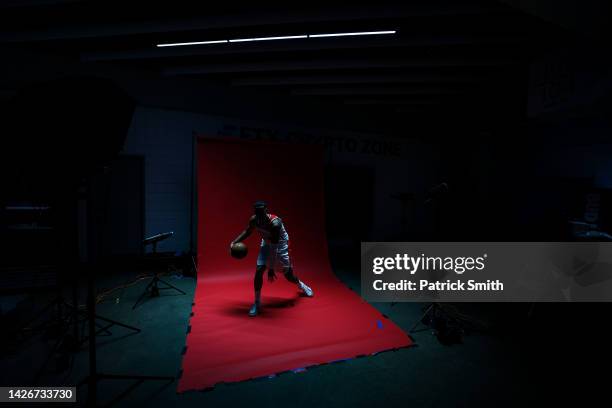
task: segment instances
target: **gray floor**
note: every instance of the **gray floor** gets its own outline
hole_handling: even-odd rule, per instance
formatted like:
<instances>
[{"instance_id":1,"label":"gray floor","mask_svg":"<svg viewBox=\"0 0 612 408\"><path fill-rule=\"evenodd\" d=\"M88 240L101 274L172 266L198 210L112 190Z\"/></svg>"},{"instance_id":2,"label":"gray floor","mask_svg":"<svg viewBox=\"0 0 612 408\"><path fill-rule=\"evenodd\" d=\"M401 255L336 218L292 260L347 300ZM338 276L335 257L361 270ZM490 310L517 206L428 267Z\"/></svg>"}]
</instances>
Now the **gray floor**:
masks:
<instances>
[{"instance_id":1,"label":"gray floor","mask_svg":"<svg viewBox=\"0 0 612 408\"><path fill-rule=\"evenodd\" d=\"M520 349L507 337L488 334L469 334L461 345L442 346L428 330L412 334L419 346L313 368L301 373L288 373L269 379L222 385L211 391L176 394L177 383L150 381L140 384L113 405L122 407L215 406L247 407L264 406L320 407L327 406L419 406L435 407L528 404L530 394L523 389L517 392L516 379L524 370ZM98 314L141 328L143 332L136 334L119 327L112 327L112 335L98 337L98 367L100 372L120 374L175 375L179 372L196 279L170 276L165 279L185 291L188 295L175 295L169 290L163 297L148 299L133 311L131 306L145 286L146 281L118 291L98 305ZM3 357L2 384L15 385L28 383L53 343L32 339ZM85 349L75 355L71 370L61 373L45 372L40 384L75 384L85 377L87 370L87 353ZM373 305L407 331L420 316L422 305L406 303ZM102 403L111 401L134 383L133 381L105 380L99 383L98 392ZM109 288L128 281L134 274L124 273L98 280L98 289ZM357 277L345 270L335 271L352 289L360 290ZM78 390L78 398L83 402L86 391L85 387Z\"/></svg>"}]
</instances>

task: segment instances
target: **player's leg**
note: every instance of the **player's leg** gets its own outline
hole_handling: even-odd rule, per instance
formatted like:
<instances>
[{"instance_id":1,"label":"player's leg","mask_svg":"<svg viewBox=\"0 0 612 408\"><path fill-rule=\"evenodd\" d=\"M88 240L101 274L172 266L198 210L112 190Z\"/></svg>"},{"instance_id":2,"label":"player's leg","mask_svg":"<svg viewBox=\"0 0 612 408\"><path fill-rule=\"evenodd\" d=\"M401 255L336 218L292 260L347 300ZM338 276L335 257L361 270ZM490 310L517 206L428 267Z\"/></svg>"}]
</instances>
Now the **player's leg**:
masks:
<instances>
[{"instance_id":1,"label":"player's leg","mask_svg":"<svg viewBox=\"0 0 612 408\"><path fill-rule=\"evenodd\" d=\"M256 269L254 280L254 290L255 296L254 303L251 308L249 312L249 316L256 316L260 308L261 298L261 291L263 284L263 277L266 267L262 265L258 265Z\"/></svg>"},{"instance_id":2,"label":"player's leg","mask_svg":"<svg viewBox=\"0 0 612 408\"><path fill-rule=\"evenodd\" d=\"M287 267L284 267L283 272L284 270L284 275L287 280L297 285L303 292L306 296L310 297L314 296L313 290L303 282L297 278L291 266Z\"/></svg>"},{"instance_id":3,"label":"player's leg","mask_svg":"<svg viewBox=\"0 0 612 408\"><path fill-rule=\"evenodd\" d=\"M288 248L288 243L284 243L286 244L279 245L277 258L283 267L283 272L286 279L290 282L295 284L303 291L306 296L311 297L314 295L312 289L302 282L298 278L295 274L292 266Z\"/></svg>"},{"instance_id":4,"label":"player's leg","mask_svg":"<svg viewBox=\"0 0 612 408\"><path fill-rule=\"evenodd\" d=\"M254 279L254 283L255 301L256 303L260 303L261 294L261 290L263 285L263 277L266 267L264 266L257 266Z\"/></svg>"},{"instance_id":5,"label":"player's leg","mask_svg":"<svg viewBox=\"0 0 612 408\"><path fill-rule=\"evenodd\" d=\"M259 310L260 306L261 295L261 291L263 284L263 276L266 268L266 264L268 256L269 247L262 241L262 243L257 260L257 264L254 279L254 303L249 312L249 316L256 316Z\"/></svg>"}]
</instances>

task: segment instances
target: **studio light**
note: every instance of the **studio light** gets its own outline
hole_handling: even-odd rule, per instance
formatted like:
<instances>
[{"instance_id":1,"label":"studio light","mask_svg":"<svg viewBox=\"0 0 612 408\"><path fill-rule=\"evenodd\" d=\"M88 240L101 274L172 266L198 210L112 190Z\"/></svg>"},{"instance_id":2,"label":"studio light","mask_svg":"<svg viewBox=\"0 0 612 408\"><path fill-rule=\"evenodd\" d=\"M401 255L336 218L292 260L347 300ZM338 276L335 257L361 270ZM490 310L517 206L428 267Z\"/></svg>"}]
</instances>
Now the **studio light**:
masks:
<instances>
[{"instance_id":1,"label":"studio light","mask_svg":"<svg viewBox=\"0 0 612 408\"><path fill-rule=\"evenodd\" d=\"M262 41L286 40L297 39L322 38L331 37L363 36L372 35L385 35L396 34L397 30L389 30L385 31L374 31L354 32L332 33L295 35L285 36L256 37L250 38L238 38L226 40L199 41L175 43L162 43L155 45L158 47L169 47L186 46L205 45L227 43L255 42Z\"/></svg>"},{"instance_id":2,"label":"studio light","mask_svg":"<svg viewBox=\"0 0 612 408\"><path fill-rule=\"evenodd\" d=\"M396 30L390 30L388 31L380 31L358 32L335 33L319 34L313 34L309 35L309 38L313 38L334 37L355 36L374 35L383 35L396 34Z\"/></svg>"},{"instance_id":3,"label":"studio light","mask_svg":"<svg viewBox=\"0 0 612 408\"><path fill-rule=\"evenodd\" d=\"M173 43L157 44L157 47L168 47L183 46L202 45L213 44L226 43L229 41L227 40L214 40L212 41L205 41L193 42Z\"/></svg>"},{"instance_id":4,"label":"studio light","mask_svg":"<svg viewBox=\"0 0 612 408\"><path fill-rule=\"evenodd\" d=\"M305 39L309 37L306 35L296 35L294 36L285 36L267 37L247 38L243 38L233 39L227 40L231 43L245 42L262 41L278 40L297 39Z\"/></svg>"}]
</instances>

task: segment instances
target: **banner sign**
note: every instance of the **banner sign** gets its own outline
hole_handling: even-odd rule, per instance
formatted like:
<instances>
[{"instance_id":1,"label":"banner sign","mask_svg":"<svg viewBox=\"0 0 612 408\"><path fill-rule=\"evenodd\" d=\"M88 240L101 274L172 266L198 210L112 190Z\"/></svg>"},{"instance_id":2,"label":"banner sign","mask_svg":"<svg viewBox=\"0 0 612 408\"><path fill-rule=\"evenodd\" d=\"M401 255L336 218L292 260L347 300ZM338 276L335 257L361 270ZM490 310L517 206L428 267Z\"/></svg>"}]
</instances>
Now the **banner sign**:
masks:
<instances>
[{"instance_id":1,"label":"banner sign","mask_svg":"<svg viewBox=\"0 0 612 408\"><path fill-rule=\"evenodd\" d=\"M367 242L361 244L361 289L363 298L372 302L397 302L401 301L436 302L529 302L612 301L612 242L408 242L402 243Z\"/></svg>"}]
</instances>

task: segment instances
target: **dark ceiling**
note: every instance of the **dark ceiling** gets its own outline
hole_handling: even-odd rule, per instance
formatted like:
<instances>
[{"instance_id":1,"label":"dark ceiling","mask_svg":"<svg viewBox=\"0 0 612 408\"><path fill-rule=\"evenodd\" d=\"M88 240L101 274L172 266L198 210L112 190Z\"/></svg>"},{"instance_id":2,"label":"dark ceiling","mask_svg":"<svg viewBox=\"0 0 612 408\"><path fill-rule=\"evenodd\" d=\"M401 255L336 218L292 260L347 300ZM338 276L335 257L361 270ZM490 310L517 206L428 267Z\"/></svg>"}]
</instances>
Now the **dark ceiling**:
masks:
<instances>
[{"instance_id":1,"label":"dark ceiling","mask_svg":"<svg viewBox=\"0 0 612 408\"><path fill-rule=\"evenodd\" d=\"M402 2L337 3L318 8L302 2L265 3L251 2L248 7L232 2L204 2L198 7L175 3L52 1L5 1L0 8L0 45L8 48L53 54L87 65L97 64L167 79L198 79L237 89L312 103L326 109L341 109L356 115L376 115L381 118L436 118L442 115L463 115L477 112L480 116L497 117L524 112L528 63L533 57L567 41L568 33L533 16L494 1ZM233 38L292 35L377 30L397 30L397 35L322 38L158 48L157 43L200 41Z\"/></svg>"}]
</instances>

